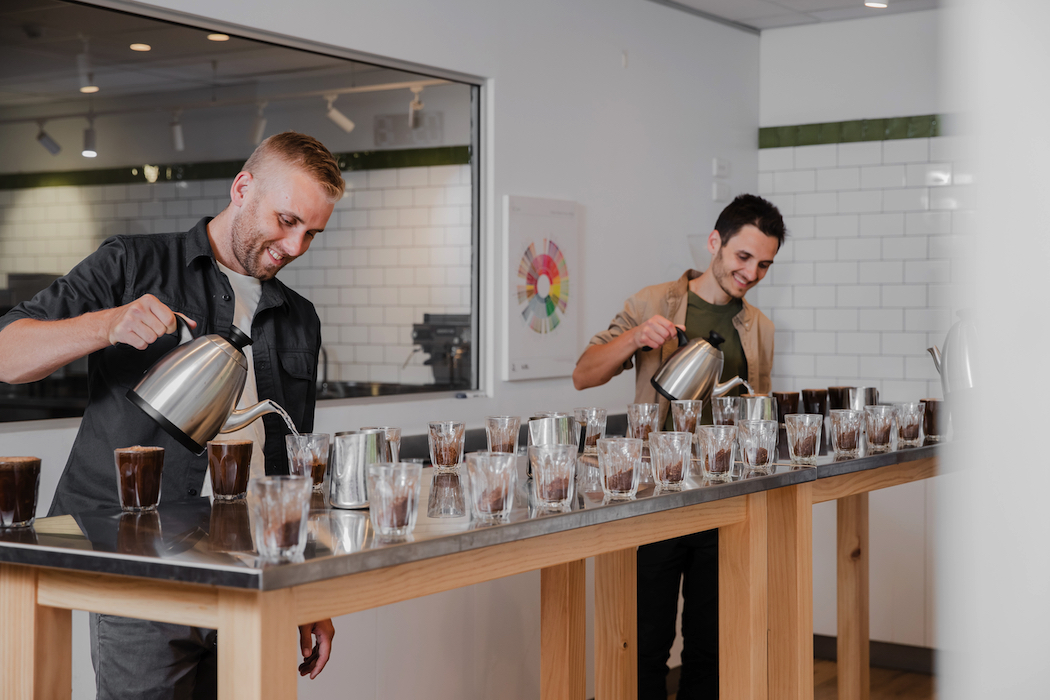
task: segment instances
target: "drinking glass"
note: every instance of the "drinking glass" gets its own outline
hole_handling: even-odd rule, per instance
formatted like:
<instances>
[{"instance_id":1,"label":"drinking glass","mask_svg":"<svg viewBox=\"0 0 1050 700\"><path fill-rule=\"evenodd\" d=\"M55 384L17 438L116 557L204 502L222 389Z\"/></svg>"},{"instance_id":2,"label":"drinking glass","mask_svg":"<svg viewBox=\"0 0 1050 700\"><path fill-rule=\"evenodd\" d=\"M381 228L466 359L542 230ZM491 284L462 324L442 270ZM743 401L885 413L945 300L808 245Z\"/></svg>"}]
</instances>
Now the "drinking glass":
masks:
<instances>
[{"instance_id":1,"label":"drinking glass","mask_svg":"<svg viewBox=\"0 0 1050 700\"><path fill-rule=\"evenodd\" d=\"M850 409L850 396L851 391L855 391L856 387L850 386L834 386L827 389L827 405L830 410Z\"/></svg>"},{"instance_id":2,"label":"drinking glass","mask_svg":"<svg viewBox=\"0 0 1050 700\"><path fill-rule=\"evenodd\" d=\"M766 420L777 421L778 417L777 402L775 398L768 396L744 396L740 398L740 405L737 424L742 420Z\"/></svg>"},{"instance_id":3,"label":"drinking glass","mask_svg":"<svg viewBox=\"0 0 1050 700\"><path fill-rule=\"evenodd\" d=\"M536 498L539 503L546 507L559 507L569 505L573 497L577 456L577 448L571 445L557 444L532 445L528 449Z\"/></svg>"},{"instance_id":4,"label":"drinking glass","mask_svg":"<svg viewBox=\"0 0 1050 700\"><path fill-rule=\"evenodd\" d=\"M38 495L41 466L41 459L36 457L0 457L0 528L28 528L34 523Z\"/></svg>"},{"instance_id":5,"label":"drinking glass","mask_svg":"<svg viewBox=\"0 0 1050 700\"><path fill-rule=\"evenodd\" d=\"M702 410L702 401L698 400L676 400L671 402L671 408L674 430L680 432L695 432L701 416Z\"/></svg>"},{"instance_id":6,"label":"drinking glass","mask_svg":"<svg viewBox=\"0 0 1050 700\"><path fill-rule=\"evenodd\" d=\"M603 408L591 407L574 409L574 417L578 425L584 427L584 454L597 454L597 441L605 437L607 411Z\"/></svg>"},{"instance_id":7,"label":"drinking glass","mask_svg":"<svg viewBox=\"0 0 1050 700\"><path fill-rule=\"evenodd\" d=\"M781 419L787 415L799 413L800 399L800 392L773 392L771 396L776 400Z\"/></svg>"},{"instance_id":8,"label":"drinking glass","mask_svg":"<svg viewBox=\"0 0 1050 700\"><path fill-rule=\"evenodd\" d=\"M208 463L214 499L220 501L239 500L246 496L250 472L250 465L254 442L250 440L214 440L207 442Z\"/></svg>"},{"instance_id":9,"label":"drinking glass","mask_svg":"<svg viewBox=\"0 0 1050 700\"><path fill-rule=\"evenodd\" d=\"M712 426L702 426L700 430L704 436L704 446L706 450L705 475L708 480L715 482L725 482L731 479L733 469L737 432L736 425L714 425Z\"/></svg>"},{"instance_id":10,"label":"drinking glass","mask_svg":"<svg viewBox=\"0 0 1050 700\"><path fill-rule=\"evenodd\" d=\"M432 464L436 472L447 472L456 470L462 458L464 443L464 434L465 424L461 422L440 421L428 423L429 446Z\"/></svg>"},{"instance_id":11,"label":"drinking glass","mask_svg":"<svg viewBox=\"0 0 1050 700\"><path fill-rule=\"evenodd\" d=\"M934 398L926 398L921 400L925 404L923 428L926 440L933 442L939 442L947 438L948 426L948 409L943 400Z\"/></svg>"},{"instance_id":12,"label":"drinking glass","mask_svg":"<svg viewBox=\"0 0 1050 700\"><path fill-rule=\"evenodd\" d=\"M818 414L822 416L826 414L828 402L828 389L803 389L801 393L802 395L802 411L806 414Z\"/></svg>"},{"instance_id":13,"label":"drinking glass","mask_svg":"<svg viewBox=\"0 0 1050 700\"><path fill-rule=\"evenodd\" d=\"M368 467L369 503L370 516L374 532L378 537L386 539L395 539L407 537L412 531L416 522L419 496L421 491L421 479L422 467L418 463L395 463L373 464Z\"/></svg>"},{"instance_id":14,"label":"drinking glass","mask_svg":"<svg viewBox=\"0 0 1050 700\"><path fill-rule=\"evenodd\" d=\"M856 458L860 452L862 430L863 412L850 409L831 409L829 415L832 447L836 460Z\"/></svg>"},{"instance_id":15,"label":"drinking glass","mask_svg":"<svg viewBox=\"0 0 1050 700\"><path fill-rule=\"evenodd\" d=\"M249 486L249 503L254 516L255 545L261 558L271 560L292 559L302 555L307 541L308 519L312 481L309 475L283 475L253 479Z\"/></svg>"},{"instance_id":16,"label":"drinking glass","mask_svg":"<svg viewBox=\"0 0 1050 700\"><path fill-rule=\"evenodd\" d=\"M362 427L360 431L373 430L378 430L383 432L385 439L386 446L379 462L397 463L399 461L399 452L402 433L402 429L398 427L384 426L371 426L367 427Z\"/></svg>"},{"instance_id":17,"label":"drinking glass","mask_svg":"<svg viewBox=\"0 0 1050 700\"><path fill-rule=\"evenodd\" d=\"M469 498L474 519L486 523L494 523L504 521L511 513L517 481L516 455L512 453L496 452L477 452L468 454L466 458Z\"/></svg>"},{"instance_id":18,"label":"drinking glass","mask_svg":"<svg viewBox=\"0 0 1050 700\"><path fill-rule=\"evenodd\" d=\"M888 452L892 450L892 437L897 428L895 407L888 405L870 405L864 407L865 417L868 454L875 454Z\"/></svg>"},{"instance_id":19,"label":"drinking glass","mask_svg":"<svg viewBox=\"0 0 1050 700\"><path fill-rule=\"evenodd\" d=\"M298 435L290 434L285 436L290 475L301 475L311 477L314 491L322 491L328 463L330 435L325 433L307 433Z\"/></svg>"},{"instance_id":20,"label":"drinking glass","mask_svg":"<svg viewBox=\"0 0 1050 700\"><path fill-rule=\"evenodd\" d=\"M816 466L819 450L824 417L822 414L793 414L785 416L785 423L789 455L792 463L801 465Z\"/></svg>"},{"instance_id":21,"label":"drinking glass","mask_svg":"<svg viewBox=\"0 0 1050 700\"><path fill-rule=\"evenodd\" d=\"M741 452L741 459L744 469L760 474L767 474L771 473L776 451L779 425L776 420L743 420L738 423L738 435Z\"/></svg>"},{"instance_id":22,"label":"drinking glass","mask_svg":"<svg viewBox=\"0 0 1050 700\"><path fill-rule=\"evenodd\" d=\"M626 438L604 438L598 441L599 470L603 490L610 499L631 499L636 495L641 469L641 462L643 441L639 438Z\"/></svg>"},{"instance_id":23,"label":"drinking glass","mask_svg":"<svg viewBox=\"0 0 1050 700\"><path fill-rule=\"evenodd\" d=\"M134 446L114 449L119 500L122 510L129 512L138 512L155 510L160 501L164 456L164 448L156 446Z\"/></svg>"},{"instance_id":24,"label":"drinking glass","mask_svg":"<svg viewBox=\"0 0 1050 700\"><path fill-rule=\"evenodd\" d=\"M921 402L904 402L894 404L898 428L898 447L914 447L921 446L923 441L923 422L925 411L925 404Z\"/></svg>"},{"instance_id":25,"label":"drinking glass","mask_svg":"<svg viewBox=\"0 0 1050 700\"><path fill-rule=\"evenodd\" d=\"M659 430L659 405L655 403L634 403L628 405L629 436L647 442L650 433Z\"/></svg>"},{"instance_id":26,"label":"drinking glass","mask_svg":"<svg viewBox=\"0 0 1050 700\"><path fill-rule=\"evenodd\" d=\"M683 431L661 431L652 433L650 437L651 443L650 449L653 473L653 478L662 491L675 491L681 489L681 482L689 473L692 455L692 448L694 433Z\"/></svg>"},{"instance_id":27,"label":"drinking glass","mask_svg":"<svg viewBox=\"0 0 1050 700\"><path fill-rule=\"evenodd\" d=\"M735 425L738 413L740 409L741 401L740 397L724 397L712 397L712 419L714 425Z\"/></svg>"},{"instance_id":28,"label":"drinking glass","mask_svg":"<svg viewBox=\"0 0 1050 700\"><path fill-rule=\"evenodd\" d=\"M488 451L493 452L516 454L520 425L520 417L502 416L491 416L486 418L486 434Z\"/></svg>"}]
</instances>

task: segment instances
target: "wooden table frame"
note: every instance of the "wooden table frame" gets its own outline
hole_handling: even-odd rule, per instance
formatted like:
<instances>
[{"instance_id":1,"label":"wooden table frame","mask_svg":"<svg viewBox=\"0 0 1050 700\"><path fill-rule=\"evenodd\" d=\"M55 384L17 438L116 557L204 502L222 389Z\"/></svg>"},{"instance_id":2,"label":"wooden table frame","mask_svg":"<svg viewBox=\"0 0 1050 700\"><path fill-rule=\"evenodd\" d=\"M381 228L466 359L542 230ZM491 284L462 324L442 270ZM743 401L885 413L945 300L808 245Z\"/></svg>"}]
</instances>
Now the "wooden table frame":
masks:
<instances>
[{"instance_id":1,"label":"wooden table frame","mask_svg":"<svg viewBox=\"0 0 1050 700\"><path fill-rule=\"evenodd\" d=\"M541 697L545 700L585 700L585 559L595 555L595 633L596 700L636 696L635 556L636 546L713 528L721 528L720 560L725 594L720 605L722 645L733 652L722 655L724 697L765 698L765 606L765 494L760 492L564 531L276 590L260 591L0 563L0 697L20 700L71 697L70 610L75 609L219 629L219 697L223 700L295 698L298 643L295 626L533 570L541 569Z\"/></svg>"},{"instance_id":2,"label":"wooden table frame","mask_svg":"<svg viewBox=\"0 0 1050 700\"><path fill-rule=\"evenodd\" d=\"M815 503L837 500L837 653L838 699L843 700L868 700L870 693L869 662L869 589L868 492L930 478L938 473L938 457L928 457L860 471L832 476L768 492L769 594L769 676L770 697L785 700L811 700L813 696L813 601L812 507Z\"/></svg>"}]
</instances>

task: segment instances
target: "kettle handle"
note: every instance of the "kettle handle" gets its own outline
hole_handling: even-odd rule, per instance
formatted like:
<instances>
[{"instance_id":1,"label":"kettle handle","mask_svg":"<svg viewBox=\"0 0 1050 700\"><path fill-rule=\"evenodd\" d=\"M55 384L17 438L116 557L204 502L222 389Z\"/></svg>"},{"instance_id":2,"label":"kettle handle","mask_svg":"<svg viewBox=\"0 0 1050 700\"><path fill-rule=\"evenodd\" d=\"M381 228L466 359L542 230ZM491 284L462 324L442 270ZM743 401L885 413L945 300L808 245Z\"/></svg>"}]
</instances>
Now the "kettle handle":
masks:
<instances>
[{"instance_id":1,"label":"kettle handle","mask_svg":"<svg viewBox=\"0 0 1050 700\"><path fill-rule=\"evenodd\" d=\"M179 345L186 343L194 338L192 330L189 325L186 318L180 312L174 312L176 319L176 328L173 333L179 340Z\"/></svg>"},{"instance_id":2,"label":"kettle handle","mask_svg":"<svg viewBox=\"0 0 1050 700\"><path fill-rule=\"evenodd\" d=\"M686 335L684 330L676 326L678 346L682 347L690 341ZM647 352L653 349L648 346L643 346L640 350Z\"/></svg>"}]
</instances>

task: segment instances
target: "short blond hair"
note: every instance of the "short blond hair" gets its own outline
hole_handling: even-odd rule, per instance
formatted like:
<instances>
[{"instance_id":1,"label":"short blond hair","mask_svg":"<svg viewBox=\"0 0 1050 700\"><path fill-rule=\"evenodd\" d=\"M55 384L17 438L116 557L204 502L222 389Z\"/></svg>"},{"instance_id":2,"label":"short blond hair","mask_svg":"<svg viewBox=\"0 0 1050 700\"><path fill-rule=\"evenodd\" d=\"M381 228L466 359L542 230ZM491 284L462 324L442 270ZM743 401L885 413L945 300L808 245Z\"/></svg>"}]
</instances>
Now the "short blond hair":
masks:
<instances>
[{"instance_id":1,"label":"short blond hair","mask_svg":"<svg viewBox=\"0 0 1050 700\"><path fill-rule=\"evenodd\" d=\"M345 190L345 184L337 161L330 151L318 140L310 136L292 131L286 131L269 137L262 141L245 163L242 169L257 178L266 169L266 165L273 160L299 168L311 175L325 190L333 202L341 198Z\"/></svg>"}]
</instances>

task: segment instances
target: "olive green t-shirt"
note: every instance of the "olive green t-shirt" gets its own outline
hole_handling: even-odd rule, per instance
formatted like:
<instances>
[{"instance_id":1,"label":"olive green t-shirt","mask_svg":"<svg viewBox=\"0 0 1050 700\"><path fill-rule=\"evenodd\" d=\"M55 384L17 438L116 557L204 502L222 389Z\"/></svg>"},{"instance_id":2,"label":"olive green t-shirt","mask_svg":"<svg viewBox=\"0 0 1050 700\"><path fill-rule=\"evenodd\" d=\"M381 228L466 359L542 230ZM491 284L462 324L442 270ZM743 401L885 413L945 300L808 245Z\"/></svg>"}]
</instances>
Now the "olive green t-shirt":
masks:
<instances>
[{"instance_id":1,"label":"olive green t-shirt","mask_svg":"<svg viewBox=\"0 0 1050 700\"><path fill-rule=\"evenodd\" d=\"M698 337L707 338L712 330L716 332L726 340L719 346L723 354L723 367L719 382L723 382L736 376L747 379L747 364L739 334L732 322L733 318L743 310L743 301L735 298L723 306L708 303L691 291L688 292L685 332L689 340ZM712 424L711 404L708 399L703 407L701 424ZM726 395L737 396L744 392L743 387L738 386L729 391ZM673 430L673 418L669 410L665 430Z\"/></svg>"}]
</instances>

